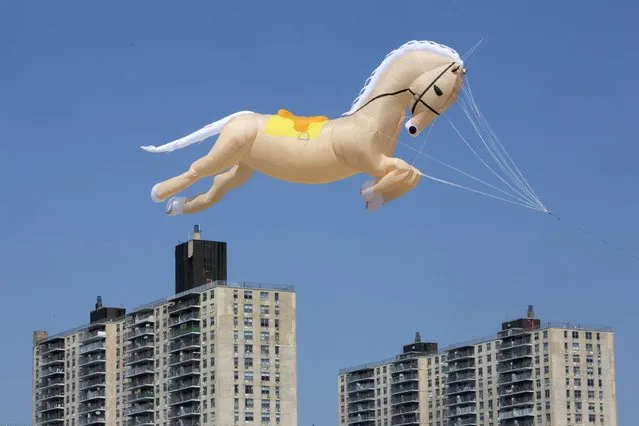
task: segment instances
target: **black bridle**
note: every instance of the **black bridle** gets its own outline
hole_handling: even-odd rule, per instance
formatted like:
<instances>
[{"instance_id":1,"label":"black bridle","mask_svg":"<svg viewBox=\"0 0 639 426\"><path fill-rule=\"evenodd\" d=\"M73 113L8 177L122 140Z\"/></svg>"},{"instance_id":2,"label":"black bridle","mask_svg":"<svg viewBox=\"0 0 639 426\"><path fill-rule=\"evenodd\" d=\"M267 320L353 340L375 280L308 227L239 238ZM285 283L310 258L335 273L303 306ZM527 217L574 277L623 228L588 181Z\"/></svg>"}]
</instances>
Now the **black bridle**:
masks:
<instances>
[{"instance_id":1,"label":"black bridle","mask_svg":"<svg viewBox=\"0 0 639 426\"><path fill-rule=\"evenodd\" d=\"M429 105L423 100L423 97L429 89L433 87L438 80L450 69L457 63L453 62L445 69L423 90L421 94L416 93L412 89L408 88L400 90L393 92L389 92L380 94L372 98L359 108L355 111L351 113L346 115L346 116L354 114L362 109L371 103L381 98L391 96L395 96L402 93L409 92L413 96L414 102L411 108L411 114L414 114L417 104L420 103L436 115L439 116L440 112L437 111ZM438 97L442 95L438 93Z\"/></svg>"}]
</instances>

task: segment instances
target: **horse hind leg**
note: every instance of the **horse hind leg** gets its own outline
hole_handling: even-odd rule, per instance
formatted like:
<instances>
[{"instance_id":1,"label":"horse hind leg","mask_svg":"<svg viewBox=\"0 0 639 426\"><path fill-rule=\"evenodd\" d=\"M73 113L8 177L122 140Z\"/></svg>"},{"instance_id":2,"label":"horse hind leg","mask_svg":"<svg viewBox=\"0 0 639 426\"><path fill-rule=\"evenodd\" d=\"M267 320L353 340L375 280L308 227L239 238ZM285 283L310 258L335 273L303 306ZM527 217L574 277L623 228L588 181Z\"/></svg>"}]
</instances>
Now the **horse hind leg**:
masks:
<instances>
[{"instance_id":1,"label":"horse hind leg","mask_svg":"<svg viewBox=\"0 0 639 426\"><path fill-rule=\"evenodd\" d=\"M216 176L210 189L206 192L189 199L183 197L170 199L167 204L166 213L171 216L175 216L181 214L194 214L209 208L214 204L220 201L229 191L246 183L253 173L253 169L244 163L240 163L223 173Z\"/></svg>"},{"instance_id":2,"label":"horse hind leg","mask_svg":"<svg viewBox=\"0 0 639 426\"><path fill-rule=\"evenodd\" d=\"M215 175L237 164L247 153L257 133L257 125L252 116L237 116L225 126L217 140L207 155L195 161L186 172L157 184L151 189L151 196L154 202L162 202L187 188L203 178Z\"/></svg>"}]
</instances>

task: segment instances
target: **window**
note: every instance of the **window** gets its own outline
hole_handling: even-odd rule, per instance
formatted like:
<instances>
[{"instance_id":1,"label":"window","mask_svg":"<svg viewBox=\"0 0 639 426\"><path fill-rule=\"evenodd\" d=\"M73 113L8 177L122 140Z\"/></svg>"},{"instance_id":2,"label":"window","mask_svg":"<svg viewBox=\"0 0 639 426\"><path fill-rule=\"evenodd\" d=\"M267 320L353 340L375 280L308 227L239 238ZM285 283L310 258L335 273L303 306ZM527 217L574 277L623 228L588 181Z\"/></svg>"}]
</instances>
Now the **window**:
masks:
<instances>
[{"instance_id":1,"label":"window","mask_svg":"<svg viewBox=\"0 0 639 426\"><path fill-rule=\"evenodd\" d=\"M268 292L260 292L260 300L263 301L268 301Z\"/></svg>"}]
</instances>

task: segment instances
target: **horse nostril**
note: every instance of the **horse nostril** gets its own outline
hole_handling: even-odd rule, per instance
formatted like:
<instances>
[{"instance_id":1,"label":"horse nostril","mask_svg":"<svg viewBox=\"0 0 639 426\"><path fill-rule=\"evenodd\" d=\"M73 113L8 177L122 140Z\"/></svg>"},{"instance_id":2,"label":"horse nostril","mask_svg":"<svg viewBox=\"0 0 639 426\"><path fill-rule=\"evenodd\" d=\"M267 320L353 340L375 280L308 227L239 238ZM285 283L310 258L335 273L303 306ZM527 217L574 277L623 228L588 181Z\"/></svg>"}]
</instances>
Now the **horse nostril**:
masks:
<instances>
[{"instance_id":1,"label":"horse nostril","mask_svg":"<svg viewBox=\"0 0 639 426\"><path fill-rule=\"evenodd\" d=\"M417 128L414 126L410 126L408 130L410 134L414 134L417 133Z\"/></svg>"}]
</instances>

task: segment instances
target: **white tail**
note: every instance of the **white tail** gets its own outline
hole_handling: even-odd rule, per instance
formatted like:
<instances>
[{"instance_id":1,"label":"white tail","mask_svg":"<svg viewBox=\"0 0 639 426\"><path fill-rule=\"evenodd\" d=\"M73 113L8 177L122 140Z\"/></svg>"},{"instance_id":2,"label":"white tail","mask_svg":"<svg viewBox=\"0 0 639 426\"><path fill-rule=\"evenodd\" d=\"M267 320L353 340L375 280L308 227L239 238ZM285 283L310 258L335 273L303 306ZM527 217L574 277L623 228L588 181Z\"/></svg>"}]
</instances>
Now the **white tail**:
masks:
<instances>
[{"instance_id":1,"label":"white tail","mask_svg":"<svg viewBox=\"0 0 639 426\"><path fill-rule=\"evenodd\" d=\"M239 115L254 113L251 111L240 111L223 118L208 125L199 130L181 138L158 147L154 146L142 146L141 148L145 151L155 153L163 153L170 152L181 149L193 144L204 140L208 138L219 134L227 123L233 118Z\"/></svg>"}]
</instances>

